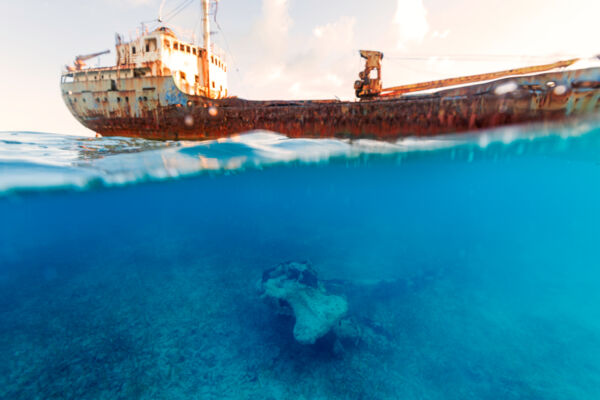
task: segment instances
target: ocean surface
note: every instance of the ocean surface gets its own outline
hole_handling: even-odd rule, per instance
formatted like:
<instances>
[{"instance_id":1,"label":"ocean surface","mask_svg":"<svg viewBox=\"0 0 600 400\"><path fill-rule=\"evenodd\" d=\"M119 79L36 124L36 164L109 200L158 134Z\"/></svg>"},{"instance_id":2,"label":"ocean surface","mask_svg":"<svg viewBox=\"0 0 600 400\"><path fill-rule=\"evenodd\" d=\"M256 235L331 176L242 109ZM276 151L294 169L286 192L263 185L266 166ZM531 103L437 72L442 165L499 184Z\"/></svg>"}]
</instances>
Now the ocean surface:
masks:
<instances>
[{"instance_id":1,"label":"ocean surface","mask_svg":"<svg viewBox=\"0 0 600 400\"><path fill-rule=\"evenodd\" d=\"M512 128L452 137L382 143L366 141L293 140L260 131L216 142L155 142L122 138L85 138L34 132L0 132L0 399L571 399L600 399L600 122L590 120L564 125ZM310 262L322 283L347 301L346 335L309 345L297 342L293 337L294 316L280 314L257 290L264 271L287 261Z\"/></svg>"}]
</instances>

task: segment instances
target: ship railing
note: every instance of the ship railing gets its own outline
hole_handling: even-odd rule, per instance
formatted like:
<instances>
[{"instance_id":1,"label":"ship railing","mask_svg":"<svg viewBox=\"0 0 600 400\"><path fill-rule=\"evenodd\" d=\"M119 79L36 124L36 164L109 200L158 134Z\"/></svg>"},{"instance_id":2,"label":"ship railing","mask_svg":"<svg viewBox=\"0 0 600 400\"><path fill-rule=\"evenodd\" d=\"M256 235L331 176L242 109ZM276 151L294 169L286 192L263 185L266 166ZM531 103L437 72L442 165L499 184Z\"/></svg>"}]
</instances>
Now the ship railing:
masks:
<instances>
[{"instance_id":1,"label":"ship railing","mask_svg":"<svg viewBox=\"0 0 600 400\"><path fill-rule=\"evenodd\" d=\"M127 64L118 66L96 67L84 68L77 70L70 70L66 68L63 71L61 75L61 83L69 83L75 81L88 81L95 80L91 78L107 72L112 73L117 73L117 77L124 77L120 74L131 72L135 77L135 70L149 72L148 67L138 67L134 64ZM100 79L105 79L103 75Z\"/></svg>"}]
</instances>

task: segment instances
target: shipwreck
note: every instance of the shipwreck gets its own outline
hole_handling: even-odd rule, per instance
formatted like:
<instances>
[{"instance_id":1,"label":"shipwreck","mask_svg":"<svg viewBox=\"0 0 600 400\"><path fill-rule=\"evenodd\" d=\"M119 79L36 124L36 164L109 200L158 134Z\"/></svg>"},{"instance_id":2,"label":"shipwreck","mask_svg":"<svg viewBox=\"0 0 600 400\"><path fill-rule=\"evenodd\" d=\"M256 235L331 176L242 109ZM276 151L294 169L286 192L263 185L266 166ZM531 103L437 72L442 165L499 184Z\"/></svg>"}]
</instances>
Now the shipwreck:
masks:
<instances>
[{"instance_id":1,"label":"shipwreck","mask_svg":"<svg viewBox=\"0 0 600 400\"><path fill-rule=\"evenodd\" d=\"M600 67L576 68L576 59L504 71L387 88L382 86L382 67L383 53L375 51L360 51L366 65L354 85L357 100L255 101L242 99L229 94L227 82L228 66L223 53L212 44L209 20L211 0L201 0L203 13L203 46L179 39L172 30L163 25L151 31L143 30L133 40L125 41L121 35L116 35L116 66L87 69L85 62L106 52L78 56L72 66L67 66L61 76L61 93L67 107L81 124L103 136L124 136L163 140L198 140L219 138L258 129L277 132L292 137L324 138L329 137L392 140L410 136L428 136L477 130L512 124L555 122L600 112Z\"/></svg>"}]
</instances>

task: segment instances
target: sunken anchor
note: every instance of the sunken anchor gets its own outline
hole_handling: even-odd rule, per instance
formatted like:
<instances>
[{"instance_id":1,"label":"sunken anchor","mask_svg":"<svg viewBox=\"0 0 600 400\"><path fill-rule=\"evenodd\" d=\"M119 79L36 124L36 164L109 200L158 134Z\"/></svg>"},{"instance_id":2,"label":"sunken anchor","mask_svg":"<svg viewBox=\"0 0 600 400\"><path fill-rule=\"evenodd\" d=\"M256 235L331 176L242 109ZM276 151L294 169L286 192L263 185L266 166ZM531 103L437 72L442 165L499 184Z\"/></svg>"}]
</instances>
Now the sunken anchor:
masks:
<instances>
[{"instance_id":1,"label":"sunken anchor","mask_svg":"<svg viewBox=\"0 0 600 400\"><path fill-rule=\"evenodd\" d=\"M61 92L68 109L86 127L104 136L125 136L164 140L198 140L219 138L259 129L277 132L292 137L320 138L333 137L357 139L370 138L393 141L407 136L429 136L477 130L512 124L553 122L597 114L600 110L600 60L596 60L598 67L579 68L577 58L547 64L509 70L385 88L382 83L383 52L360 50L360 56L365 59L365 67L354 84L356 100L253 101L237 98L228 92L227 77L228 67L223 52L212 43L209 22L214 0L202 0L203 45L181 40L164 24L151 31L144 30L135 38L127 42L120 35L116 36L116 66L87 69L85 62L106 52L77 57L73 65L66 67L61 77Z\"/></svg>"}]
</instances>

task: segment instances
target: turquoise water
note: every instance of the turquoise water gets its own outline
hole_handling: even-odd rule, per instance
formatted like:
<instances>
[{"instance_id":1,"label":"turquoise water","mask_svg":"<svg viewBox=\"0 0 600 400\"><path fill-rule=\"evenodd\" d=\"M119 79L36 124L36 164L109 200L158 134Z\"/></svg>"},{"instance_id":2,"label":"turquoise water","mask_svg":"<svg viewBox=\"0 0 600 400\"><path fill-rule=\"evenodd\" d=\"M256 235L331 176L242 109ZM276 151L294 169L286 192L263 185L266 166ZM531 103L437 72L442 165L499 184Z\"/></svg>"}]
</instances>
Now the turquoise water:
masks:
<instances>
[{"instance_id":1,"label":"turquoise water","mask_svg":"<svg viewBox=\"0 0 600 400\"><path fill-rule=\"evenodd\" d=\"M0 399L600 399L600 123L587 121L571 125L500 130L476 135L394 143L292 140L268 133L255 133L228 140L206 143L161 143L127 139L91 139L39 133L5 132L0 135ZM334 349L325 342L305 346L293 340L293 317L278 314L256 289L263 271L288 260L309 261L329 288L347 299L349 336L339 338Z\"/></svg>"}]
</instances>

